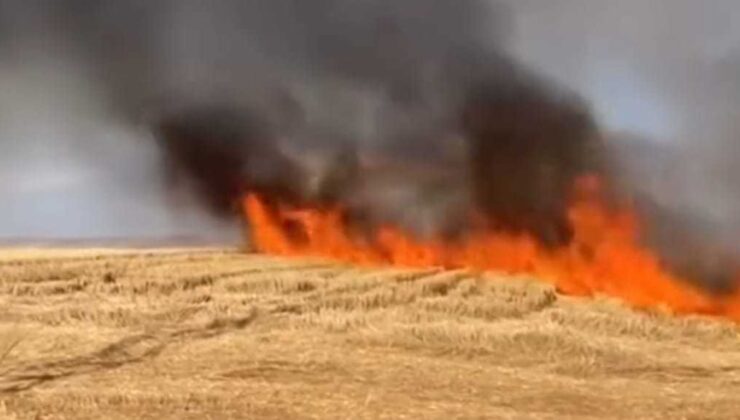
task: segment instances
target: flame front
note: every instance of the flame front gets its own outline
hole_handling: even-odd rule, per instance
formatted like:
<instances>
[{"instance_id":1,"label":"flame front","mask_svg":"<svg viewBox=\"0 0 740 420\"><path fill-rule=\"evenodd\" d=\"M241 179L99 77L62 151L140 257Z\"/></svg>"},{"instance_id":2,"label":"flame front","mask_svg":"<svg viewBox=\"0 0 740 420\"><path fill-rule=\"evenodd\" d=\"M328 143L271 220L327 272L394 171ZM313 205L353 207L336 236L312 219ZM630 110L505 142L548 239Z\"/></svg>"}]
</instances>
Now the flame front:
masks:
<instances>
[{"instance_id":1,"label":"flame front","mask_svg":"<svg viewBox=\"0 0 740 420\"><path fill-rule=\"evenodd\" d=\"M273 209L257 194L248 194L244 200L244 211L250 225L253 244L260 252L288 256L320 256L363 265L389 265L411 267L465 268L484 271L496 271L514 274L528 274L553 284L564 294L582 296L606 295L618 298L638 308L663 308L678 314L700 314L718 316L740 321L740 292L720 297L704 293L663 269L654 253L639 244L640 226L634 212L626 208L614 210L600 198L598 180L591 179L579 183L577 197L569 207L569 219L575 235L568 245L554 250L544 247L532 236L489 231L473 233L462 242L420 241L392 226L386 226L376 230L374 240L362 241L350 234L341 208L325 209ZM296 227L300 237L293 235L289 225Z\"/></svg>"}]
</instances>

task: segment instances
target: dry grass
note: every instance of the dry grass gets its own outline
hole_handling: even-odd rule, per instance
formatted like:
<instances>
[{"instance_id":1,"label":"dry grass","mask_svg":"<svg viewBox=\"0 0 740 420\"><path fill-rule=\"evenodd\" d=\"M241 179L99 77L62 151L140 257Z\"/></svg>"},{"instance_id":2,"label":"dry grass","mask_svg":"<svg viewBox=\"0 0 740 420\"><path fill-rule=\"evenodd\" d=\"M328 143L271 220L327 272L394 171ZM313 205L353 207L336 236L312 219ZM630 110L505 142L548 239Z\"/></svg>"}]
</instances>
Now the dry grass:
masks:
<instances>
[{"instance_id":1,"label":"dry grass","mask_svg":"<svg viewBox=\"0 0 740 420\"><path fill-rule=\"evenodd\" d=\"M290 261L223 250L189 250L154 252L8 250L0 252L0 419L191 418L441 418L625 418L738 418L740 411L740 328L721 321L673 318L660 314L635 313L611 301L579 301L559 296L548 287L521 279L488 278L465 272L382 270L359 269L320 261Z\"/></svg>"}]
</instances>

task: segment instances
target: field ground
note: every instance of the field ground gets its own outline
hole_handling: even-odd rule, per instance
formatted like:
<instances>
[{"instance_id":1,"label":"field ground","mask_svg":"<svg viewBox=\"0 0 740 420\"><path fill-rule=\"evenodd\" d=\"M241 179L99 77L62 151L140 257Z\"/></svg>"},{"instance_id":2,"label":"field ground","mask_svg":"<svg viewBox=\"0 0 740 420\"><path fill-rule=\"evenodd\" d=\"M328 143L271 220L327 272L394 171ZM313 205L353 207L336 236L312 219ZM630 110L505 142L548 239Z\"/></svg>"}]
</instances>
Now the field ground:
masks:
<instances>
[{"instance_id":1,"label":"field ground","mask_svg":"<svg viewBox=\"0 0 740 420\"><path fill-rule=\"evenodd\" d=\"M222 419L383 418L680 419L740 418L740 327L722 321L671 317L660 313L637 313L609 300L578 300L557 295L549 286L521 279L436 270L362 269L313 260L294 261L216 249L161 251L103 251L0 250L0 418L19 419Z\"/></svg>"}]
</instances>

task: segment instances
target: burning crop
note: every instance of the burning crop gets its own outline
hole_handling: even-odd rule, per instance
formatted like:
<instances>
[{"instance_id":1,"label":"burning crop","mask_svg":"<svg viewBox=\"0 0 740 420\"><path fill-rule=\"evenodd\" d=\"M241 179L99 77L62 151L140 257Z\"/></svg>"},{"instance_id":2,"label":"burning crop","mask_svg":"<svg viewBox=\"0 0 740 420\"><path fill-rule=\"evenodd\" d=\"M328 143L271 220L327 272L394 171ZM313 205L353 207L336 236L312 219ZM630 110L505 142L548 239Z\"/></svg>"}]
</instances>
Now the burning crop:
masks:
<instances>
[{"instance_id":1,"label":"burning crop","mask_svg":"<svg viewBox=\"0 0 740 420\"><path fill-rule=\"evenodd\" d=\"M733 259L725 256L698 232L676 223L667 209L645 211L644 198L615 188L618 177L601 163L607 159L598 131L580 107L551 101L544 90L536 96L490 97L473 111L488 115L471 117L467 109L460 120L469 153L453 171L429 158L414 169L414 159L403 161L383 156L396 164L384 165L354 153L329 154L323 165L311 165L306 153L291 152L279 143L270 128L240 114L214 108L185 112L163 121L159 130L176 168L192 174L202 194L223 213L235 211L246 221L252 245L259 252L288 256L320 256L358 264L481 270L530 275L553 284L563 293L580 296L609 295L641 308L664 308L680 314L708 314L740 320L740 274ZM656 226L683 240L679 243L654 239Z\"/></svg>"},{"instance_id":2,"label":"burning crop","mask_svg":"<svg viewBox=\"0 0 740 420\"><path fill-rule=\"evenodd\" d=\"M328 2L315 2L318 21L302 26L316 50L302 51L312 74L294 74L292 66L278 65L269 85L253 91L256 98L194 102L158 116L154 130L174 173L184 175L210 208L223 216L235 215L246 222L252 246L260 252L291 256L321 256L359 264L487 270L530 275L554 284L563 293L582 296L609 295L641 308L662 307L677 313L711 314L740 321L740 269L736 252L708 235L701 220L659 203L620 173L618 158L585 101L526 68L495 45L488 45L481 29L466 24L481 4L467 1L457 14L437 3L407 0L397 13L378 7L377 16ZM427 21L416 21L402 12L405 8L442 8Z\"/></svg>"},{"instance_id":3,"label":"burning crop","mask_svg":"<svg viewBox=\"0 0 740 420\"><path fill-rule=\"evenodd\" d=\"M633 211L628 208L614 210L605 205L601 196L598 178L583 178L576 187L579 192L568 208L568 219L574 235L568 243L553 249L547 247L530 234L515 234L485 229L473 232L459 241L418 240L391 225L381 227L369 238L354 237L341 208L290 208L270 206L257 194L249 194L244 199L244 213L250 223L254 245L261 252L289 256L315 256L328 257L357 264L457 268L500 271L515 274L528 274L552 283L563 293L581 296L607 295L619 298L640 308L662 307L681 314L695 313L722 316L740 321L740 292L717 297L688 285L687 281L672 274L662 266L658 256L640 243L641 224Z\"/></svg>"}]
</instances>

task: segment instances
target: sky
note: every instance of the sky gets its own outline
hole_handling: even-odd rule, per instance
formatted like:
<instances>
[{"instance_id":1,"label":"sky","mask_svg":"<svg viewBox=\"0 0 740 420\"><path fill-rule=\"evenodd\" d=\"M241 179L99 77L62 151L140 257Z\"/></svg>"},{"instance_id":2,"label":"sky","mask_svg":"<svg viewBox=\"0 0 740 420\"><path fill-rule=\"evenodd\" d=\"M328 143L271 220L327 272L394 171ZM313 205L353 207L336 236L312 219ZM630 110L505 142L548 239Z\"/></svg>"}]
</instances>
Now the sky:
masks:
<instances>
[{"instance_id":1,"label":"sky","mask_svg":"<svg viewBox=\"0 0 740 420\"><path fill-rule=\"evenodd\" d=\"M518 57L551 78L581 93L593 106L599 121L610 130L631 132L656 142L684 144L694 152L702 168L732 164L739 150L737 115L740 103L740 2L735 0L505 0L513 17L508 41L509 49ZM193 206L186 195L175 201L157 175L161 160L144 130L119 124L110 118L98 96L99 85L64 53L49 54L47 49L39 49L27 32L14 38L0 32L0 52L11 44L15 53L0 55L0 195L0 238L70 238L155 237L197 235L232 241L237 235L232 225L224 225ZM686 201L691 205L711 207L722 218L737 210L737 200L726 191L738 190L738 178L729 170L720 174L711 195ZM687 197L709 178L696 176Z\"/></svg>"},{"instance_id":2,"label":"sky","mask_svg":"<svg viewBox=\"0 0 740 420\"><path fill-rule=\"evenodd\" d=\"M681 148L682 158L667 165L675 167L670 176L655 180L652 193L673 207L684 208L706 215L726 226L733 226L734 235L740 232L740 175L736 161L740 156L740 53L740 3L733 0L694 1L690 0L622 0L618 1L558 0L551 1L526 0L511 2L518 8L516 29L513 44L518 55L558 81L574 88L589 100L602 125L610 130L628 132L650 141Z\"/></svg>"}]
</instances>

